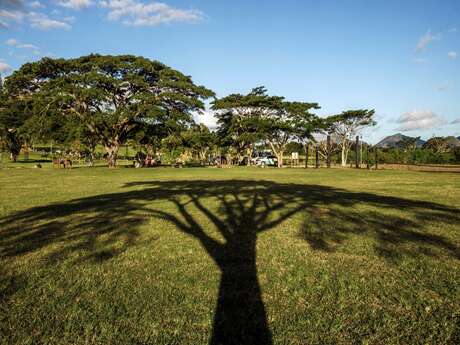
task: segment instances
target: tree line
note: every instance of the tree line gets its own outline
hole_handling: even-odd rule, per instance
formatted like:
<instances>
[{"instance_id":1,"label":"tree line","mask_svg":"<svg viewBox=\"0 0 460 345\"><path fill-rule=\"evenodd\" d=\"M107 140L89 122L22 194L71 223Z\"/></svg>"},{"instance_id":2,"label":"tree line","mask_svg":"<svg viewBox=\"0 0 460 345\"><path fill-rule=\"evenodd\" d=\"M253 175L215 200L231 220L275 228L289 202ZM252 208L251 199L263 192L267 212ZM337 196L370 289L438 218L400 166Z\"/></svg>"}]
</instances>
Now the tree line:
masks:
<instances>
[{"instance_id":1,"label":"tree line","mask_svg":"<svg viewBox=\"0 0 460 345\"><path fill-rule=\"evenodd\" d=\"M256 87L246 94L235 93L218 99L212 90L194 83L192 78L159 62L132 55L106 56L94 54L72 59L60 59L44 58L39 61L25 64L6 78L0 93L0 139L5 149L9 151L11 159L16 160L21 150L37 143L53 142L69 146L77 143L79 147L93 155L97 145L103 145L109 167L115 167L121 146L131 141L141 146L151 155L163 150L172 152L178 148L185 147L193 151L203 160L214 146L239 163L252 156L257 145L264 141L278 158L279 165L283 165L283 157L288 147L293 141L304 147L315 141L314 134L332 134L340 151L342 165L346 165L354 137L365 127L374 125L374 110L364 109L350 110L324 118L313 113L321 107L313 102L287 101L283 96L269 95L265 87ZM204 125L195 123L193 115L205 112L205 101L210 101L210 108L217 120L217 129L211 130Z\"/></svg>"}]
</instances>

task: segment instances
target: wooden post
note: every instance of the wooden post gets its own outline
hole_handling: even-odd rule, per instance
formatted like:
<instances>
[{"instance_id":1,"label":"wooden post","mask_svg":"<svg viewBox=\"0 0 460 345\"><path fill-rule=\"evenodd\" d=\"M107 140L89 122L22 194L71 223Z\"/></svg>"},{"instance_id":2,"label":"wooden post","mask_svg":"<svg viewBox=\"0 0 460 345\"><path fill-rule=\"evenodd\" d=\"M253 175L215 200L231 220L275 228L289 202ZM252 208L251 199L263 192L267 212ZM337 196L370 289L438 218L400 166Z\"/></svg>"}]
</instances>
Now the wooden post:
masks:
<instances>
[{"instance_id":1,"label":"wooden post","mask_svg":"<svg viewBox=\"0 0 460 345\"><path fill-rule=\"evenodd\" d=\"M316 163L315 168L319 168L319 148L320 147L316 146Z\"/></svg>"},{"instance_id":2,"label":"wooden post","mask_svg":"<svg viewBox=\"0 0 460 345\"><path fill-rule=\"evenodd\" d=\"M356 136L355 153L355 168L359 169L359 136Z\"/></svg>"},{"instance_id":3,"label":"wooden post","mask_svg":"<svg viewBox=\"0 0 460 345\"><path fill-rule=\"evenodd\" d=\"M309 144L307 143L305 147L306 156L305 163L305 168L308 168L309 151Z\"/></svg>"},{"instance_id":4,"label":"wooden post","mask_svg":"<svg viewBox=\"0 0 460 345\"><path fill-rule=\"evenodd\" d=\"M375 153L375 168L377 171L378 167L378 150L376 146L374 149L375 150L374 155Z\"/></svg>"},{"instance_id":5,"label":"wooden post","mask_svg":"<svg viewBox=\"0 0 460 345\"><path fill-rule=\"evenodd\" d=\"M367 145L366 148L366 155L367 165L367 169L370 169L370 152L369 145Z\"/></svg>"},{"instance_id":6,"label":"wooden post","mask_svg":"<svg viewBox=\"0 0 460 345\"><path fill-rule=\"evenodd\" d=\"M326 160L327 164L327 168L330 168L331 164L331 136L329 135L327 135L327 156Z\"/></svg>"}]
</instances>

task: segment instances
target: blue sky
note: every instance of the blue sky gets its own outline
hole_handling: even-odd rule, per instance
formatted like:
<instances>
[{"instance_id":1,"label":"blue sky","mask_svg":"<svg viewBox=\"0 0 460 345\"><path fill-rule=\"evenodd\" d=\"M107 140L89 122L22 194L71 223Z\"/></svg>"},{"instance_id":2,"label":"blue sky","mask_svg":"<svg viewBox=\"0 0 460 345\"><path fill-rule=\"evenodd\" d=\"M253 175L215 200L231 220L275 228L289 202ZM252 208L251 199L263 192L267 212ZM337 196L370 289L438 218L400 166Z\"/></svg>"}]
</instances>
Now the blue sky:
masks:
<instances>
[{"instance_id":1,"label":"blue sky","mask_svg":"<svg viewBox=\"0 0 460 345\"><path fill-rule=\"evenodd\" d=\"M219 97L234 92L247 92L254 86L265 85L272 94L282 95L291 100L318 102L322 108L317 114L325 115L355 108L375 108L379 125L363 135L371 143L396 132L427 138L433 135L460 135L460 25L460 0L444 1L345 1L272 1L166 0L162 2L145 0L0 0L0 70L4 76L24 63L44 56L73 57L91 53L112 54L135 54L158 60L191 76L196 82L213 89ZM203 121L213 123L207 114Z\"/></svg>"}]
</instances>

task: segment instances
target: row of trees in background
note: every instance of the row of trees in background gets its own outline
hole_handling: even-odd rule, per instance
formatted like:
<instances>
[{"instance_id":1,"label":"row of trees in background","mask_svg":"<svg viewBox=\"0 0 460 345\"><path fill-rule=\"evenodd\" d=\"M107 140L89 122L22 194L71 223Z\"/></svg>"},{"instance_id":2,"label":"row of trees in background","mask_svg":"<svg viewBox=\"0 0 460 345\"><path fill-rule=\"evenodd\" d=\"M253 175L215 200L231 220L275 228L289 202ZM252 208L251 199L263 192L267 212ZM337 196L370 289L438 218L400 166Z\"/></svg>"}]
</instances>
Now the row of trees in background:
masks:
<instances>
[{"instance_id":1,"label":"row of trees in background","mask_svg":"<svg viewBox=\"0 0 460 345\"><path fill-rule=\"evenodd\" d=\"M380 159L386 163L409 164L437 164L456 163L460 162L460 140L452 136L450 137L433 137L424 142L418 137L413 138L409 137L405 137L405 138L389 148L382 148L380 154Z\"/></svg>"},{"instance_id":2,"label":"row of trees in background","mask_svg":"<svg viewBox=\"0 0 460 345\"><path fill-rule=\"evenodd\" d=\"M216 155L225 155L238 164L249 160L257 146L265 143L278 158L279 165L283 165L283 157L293 143L307 150L318 134L330 134L333 138L333 145L326 147L324 143L317 142L322 152L333 149L339 151L341 164L346 165L354 138L364 128L375 124L373 110L362 109L345 111L322 119L313 113L321 107L316 103L287 101L284 97L269 95L264 87L256 87L247 94L232 94L222 98L216 98L214 92L203 86L196 85L190 77L159 62L131 55L113 56L90 55L72 59L57 59L45 58L37 62L25 64L6 79L0 93L0 138L5 149L9 150L12 160L16 159L22 149L27 149L35 145L52 142L93 156L98 145L104 148L109 167L115 167L121 145L129 143L142 148L150 157L166 151L172 156L186 150L191 152L203 162L211 151ZM196 124L193 119L194 114L203 113L207 99L217 120L217 129L212 131L202 124Z\"/></svg>"},{"instance_id":3,"label":"row of trees in background","mask_svg":"<svg viewBox=\"0 0 460 345\"><path fill-rule=\"evenodd\" d=\"M334 132L339 136L345 163L349 147L349 140L360 128L373 124L373 110L350 111L322 120L311 111L319 108L318 103L290 102L279 96L269 96L265 88L259 87L245 95L235 94L217 99L213 91L193 83L191 78L159 62L135 56L112 56L90 55L74 59L55 59L45 58L37 62L25 64L6 79L0 98L0 124L2 141L14 160L22 148L28 148L37 143L53 142L93 153L97 145L104 146L109 167L115 167L120 146L130 141L142 146L151 156L160 151L172 151L187 148L203 159L214 147L240 164L245 157L250 157L258 143L266 142L282 164L282 158L289 143L295 140L304 145L313 140L313 133ZM205 110L205 101L211 99L211 108L218 120L217 131L211 131L203 125L195 124L192 116Z\"/></svg>"}]
</instances>

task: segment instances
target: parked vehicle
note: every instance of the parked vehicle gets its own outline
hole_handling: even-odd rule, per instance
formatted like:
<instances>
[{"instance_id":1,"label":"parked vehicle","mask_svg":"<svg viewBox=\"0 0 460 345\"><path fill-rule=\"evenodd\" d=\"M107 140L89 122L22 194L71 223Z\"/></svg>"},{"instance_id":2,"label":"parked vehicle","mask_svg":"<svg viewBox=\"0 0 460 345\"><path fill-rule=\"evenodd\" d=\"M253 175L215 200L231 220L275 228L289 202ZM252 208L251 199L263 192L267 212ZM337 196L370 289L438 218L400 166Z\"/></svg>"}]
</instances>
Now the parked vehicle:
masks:
<instances>
[{"instance_id":1,"label":"parked vehicle","mask_svg":"<svg viewBox=\"0 0 460 345\"><path fill-rule=\"evenodd\" d=\"M278 161L276 157L277 156L269 155L263 155L265 156L254 157L252 161L254 165L259 166L263 168L265 167L272 166L277 167L278 165Z\"/></svg>"}]
</instances>

